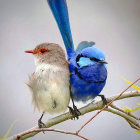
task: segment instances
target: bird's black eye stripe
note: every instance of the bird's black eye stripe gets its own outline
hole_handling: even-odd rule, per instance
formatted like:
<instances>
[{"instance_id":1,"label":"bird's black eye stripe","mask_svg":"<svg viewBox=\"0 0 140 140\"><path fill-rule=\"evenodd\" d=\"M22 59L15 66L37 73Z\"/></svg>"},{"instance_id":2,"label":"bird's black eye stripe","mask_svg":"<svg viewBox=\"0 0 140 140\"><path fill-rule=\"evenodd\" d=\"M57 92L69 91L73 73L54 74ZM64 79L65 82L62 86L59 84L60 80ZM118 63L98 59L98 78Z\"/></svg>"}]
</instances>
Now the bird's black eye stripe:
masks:
<instances>
[{"instance_id":1,"label":"bird's black eye stripe","mask_svg":"<svg viewBox=\"0 0 140 140\"><path fill-rule=\"evenodd\" d=\"M81 54L79 54L76 58L76 62L77 62L81 59L80 58L84 56ZM77 63L78 66L80 65Z\"/></svg>"},{"instance_id":2,"label":"bird's black eye stripe","mask_svg":"<svg viewBox=\"0 0 140 140\"><path fill-rule=\"evenodd\" d=\"M78 62L81 57L85 57L81 54L79 54L76 58L76 62Z\"/></svg>"},{"instance_id":3,"label":"bird's black eye stripe","mask_svg":"<svg viewBox=\"0 0 140 140\"><path fill-rule=\"evenodd\" d=\"M91 60L98 62L101 61L99 59L92 57L90 57L90 61Z\"/></svg>"},{"instance_id":4,"label":"bird's black eye stripe","mask_svg":"<svg viewBox=\"0 0 140 140\"><path fill-rule=\"evenodd\" d=\"M92 57L90 57L90 58L86 56L84 56L81 54L79 54L76 58L76 62L77 62L81 59L79 58L84 57L88 58L93 61L97 62L102 61L96 58ZM77 63L78 67L80 65Z\"/></svg>"}]
</instances>

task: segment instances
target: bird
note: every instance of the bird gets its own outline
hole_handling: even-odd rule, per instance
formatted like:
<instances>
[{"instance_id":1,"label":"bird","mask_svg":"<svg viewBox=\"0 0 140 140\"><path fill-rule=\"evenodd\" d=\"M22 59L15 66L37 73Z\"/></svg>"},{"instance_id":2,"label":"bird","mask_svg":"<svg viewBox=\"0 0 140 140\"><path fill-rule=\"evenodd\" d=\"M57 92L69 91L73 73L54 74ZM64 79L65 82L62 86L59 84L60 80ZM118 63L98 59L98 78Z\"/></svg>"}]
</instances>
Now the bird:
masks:
<instances>
[{"instance_id":1,"label":"bird","mask_svg":"<svg viewBox=\"0 0 140 140\"><path fill-rule=\"evenodd\" d=\"M96 47L95 42L91 41L84 41L80 42L76 50L74 49L74 45L70 26L68 10L66 0L47 0L48 4L55 19L61 34L64 43L66 48L69 64L70 75L71 97L73 105L73 110L71 109L72 114L78 119L79 114L80 116L80 112L77 108L74 102L76 101L77 102L81 101L85 103L90 100L92 100L97 96L101 96L102 99L105 104L106 100L105 96L100 94L104 87L106 83L107 75L107 64L105 54L102 50Z\"/></svg>"},{"instance_id":2,"label":"bird","mask_svg":"<svg viewBox=\"0 0 140 140\"><path fill-rule=\"evenodd\" d=\"M39 120L38 121L38 125L41 129L41 127L45 127L45 124L41 121L43 116L45 112L51 114L59 113L63 112L67 109L70 99L70 78L69 65L67 60L66 60L64 51L58 44L52 43L41 43L34 48L36 49L24 51L27 53L30 53L34 55L36 68L35 72L29 77L29 80L27 84L32 94L32 99L34 106L34 108L39 110L42 114Z\"/></svg>"}]
</instances>

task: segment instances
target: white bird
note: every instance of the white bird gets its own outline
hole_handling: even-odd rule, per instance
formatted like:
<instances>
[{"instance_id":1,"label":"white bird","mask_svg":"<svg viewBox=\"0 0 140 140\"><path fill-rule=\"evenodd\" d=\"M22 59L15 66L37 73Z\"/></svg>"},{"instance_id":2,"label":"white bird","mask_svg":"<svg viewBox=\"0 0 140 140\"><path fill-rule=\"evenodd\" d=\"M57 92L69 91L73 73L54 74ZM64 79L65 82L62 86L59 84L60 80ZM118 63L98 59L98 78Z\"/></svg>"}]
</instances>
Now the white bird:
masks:
<instances>
[{"instance_id":1,"label":"white bird","mask_svg":"<svg viewBox=\"0 0 140 140\"><path fill-rule=\"evenodd\" d=\"M36 69L34 73L29 77L29 81L27 85L32 93L32 98L34 105L35 109L36 108L43 113L38 121L39 128L44 126L44 124L41 120L45 112L51 114L63 112L67 109L70 99L70 80L69 65L65 57L65 54L63 50L58 44L50 43L43 43L39 45L34 49L32 50L24 51L27 53L31 53L34 55L35 59Z\"/></svg>"}]
</instances>

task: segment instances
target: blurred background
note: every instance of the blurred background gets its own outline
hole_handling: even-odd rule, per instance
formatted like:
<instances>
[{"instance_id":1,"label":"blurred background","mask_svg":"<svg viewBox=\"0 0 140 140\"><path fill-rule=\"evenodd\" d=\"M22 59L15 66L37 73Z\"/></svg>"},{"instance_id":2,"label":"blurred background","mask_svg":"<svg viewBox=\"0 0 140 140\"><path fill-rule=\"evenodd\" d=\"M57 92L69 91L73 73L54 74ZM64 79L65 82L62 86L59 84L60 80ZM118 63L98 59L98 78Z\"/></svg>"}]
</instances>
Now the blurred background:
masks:
<instances>
[{"instance_id":1,"label":"blurred background","mask_svg":"<svg viewBox=\"0 0 140 140\"><path fill-rule=\"evenodd\" d=\"M59 44L64 48L63 42L56 24L51 12L47 4L46 0L0 0L0 137L5 134L12 122L17 121L10 135L15 134L32 127L36 125L37 121L41 114L37 111L33 112L33 107L31 103L31 98L29 90L25 83L28 79L28 77L35 69L34 61L32 55L23 53L25 50L32 49L37 45L44 42L54 42ZM118 75L119 73L127 79L133 82L140 76L140 0L88 0L67 0L71 26L75 47L79 44L78 43L85 40L90 41L95 41L97 46L105 52L108 63L108 76L107 83L102 93L107 97L119 93L128 86ZM92 140L125 140L140 140L140 134L137 134L128 124L123 118L107 112L103 112L82 130L81 134ZM77 121L69 120L52 127L63 130L75 131L92 116L96 113L94 111L83 116ZM46 132L45 134L41 133L29 139L38 140L51 139L56 140L60 139L75 140L80 140L80 138L69 135L60 134L53 132ZM134 109L140 101L140 97L138 98L134 98L122 100L116 103L120 106L128 106ZM45 121L49 118L54 117L46 114L43 120ZM140 116L140 110L134 113L138 116ZM76 103L79 107L83 105L82 103ZM140 87L140 82L136 84ZM135 90L131 88L130 90Z\"/></svg>"}]
</instances>

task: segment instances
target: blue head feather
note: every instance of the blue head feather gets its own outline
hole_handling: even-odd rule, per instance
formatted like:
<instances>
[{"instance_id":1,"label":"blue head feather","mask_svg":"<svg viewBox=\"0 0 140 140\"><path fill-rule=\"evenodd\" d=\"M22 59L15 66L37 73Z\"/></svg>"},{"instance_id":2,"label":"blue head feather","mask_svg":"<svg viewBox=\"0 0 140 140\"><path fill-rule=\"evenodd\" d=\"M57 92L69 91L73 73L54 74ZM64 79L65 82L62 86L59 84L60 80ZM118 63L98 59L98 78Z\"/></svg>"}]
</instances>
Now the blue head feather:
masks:
<instances>
[{"instance_id":1,"label":"blue head feather","mask_svg":"<svg viewBox=\"0 0 140 140\"><path fill-rule=\"evenodd\" d=\"M91 60L91 58L95 58L99 60L105 60L105 54L99 49L95 47L86 47L88 48L84 48L80 53L79 51L79 55L83 56L81 57L80 58L78 62L77 62L81 69L83 67L92 65L98 63L97 61ZM106 68L106 64L104 64L105 66Z\"/></svg>"},{"instance_id":2,"label":"blue head feather","mask_svg":"<svg viewBox=\"0 0 140 140\"><path fill-rule=\"evenodd\" d=\"M105 60L105 55L103 51L98 48L94 47L90 47L83 49L81 52L82 55L90 58L91 57L101 60Z\"/></svg>"},{"instance_id":3,"label":"blue head feather","mask_svg":"<svg viewBox=\"0 0 140 140\"><path fill-rule=\"evenodd\" d=\"M95 64L95 62L90 60L88 57L81 57L77 63L79 64L80 68L87 66L89 66Z\"/></svg>"}]
</instances>

